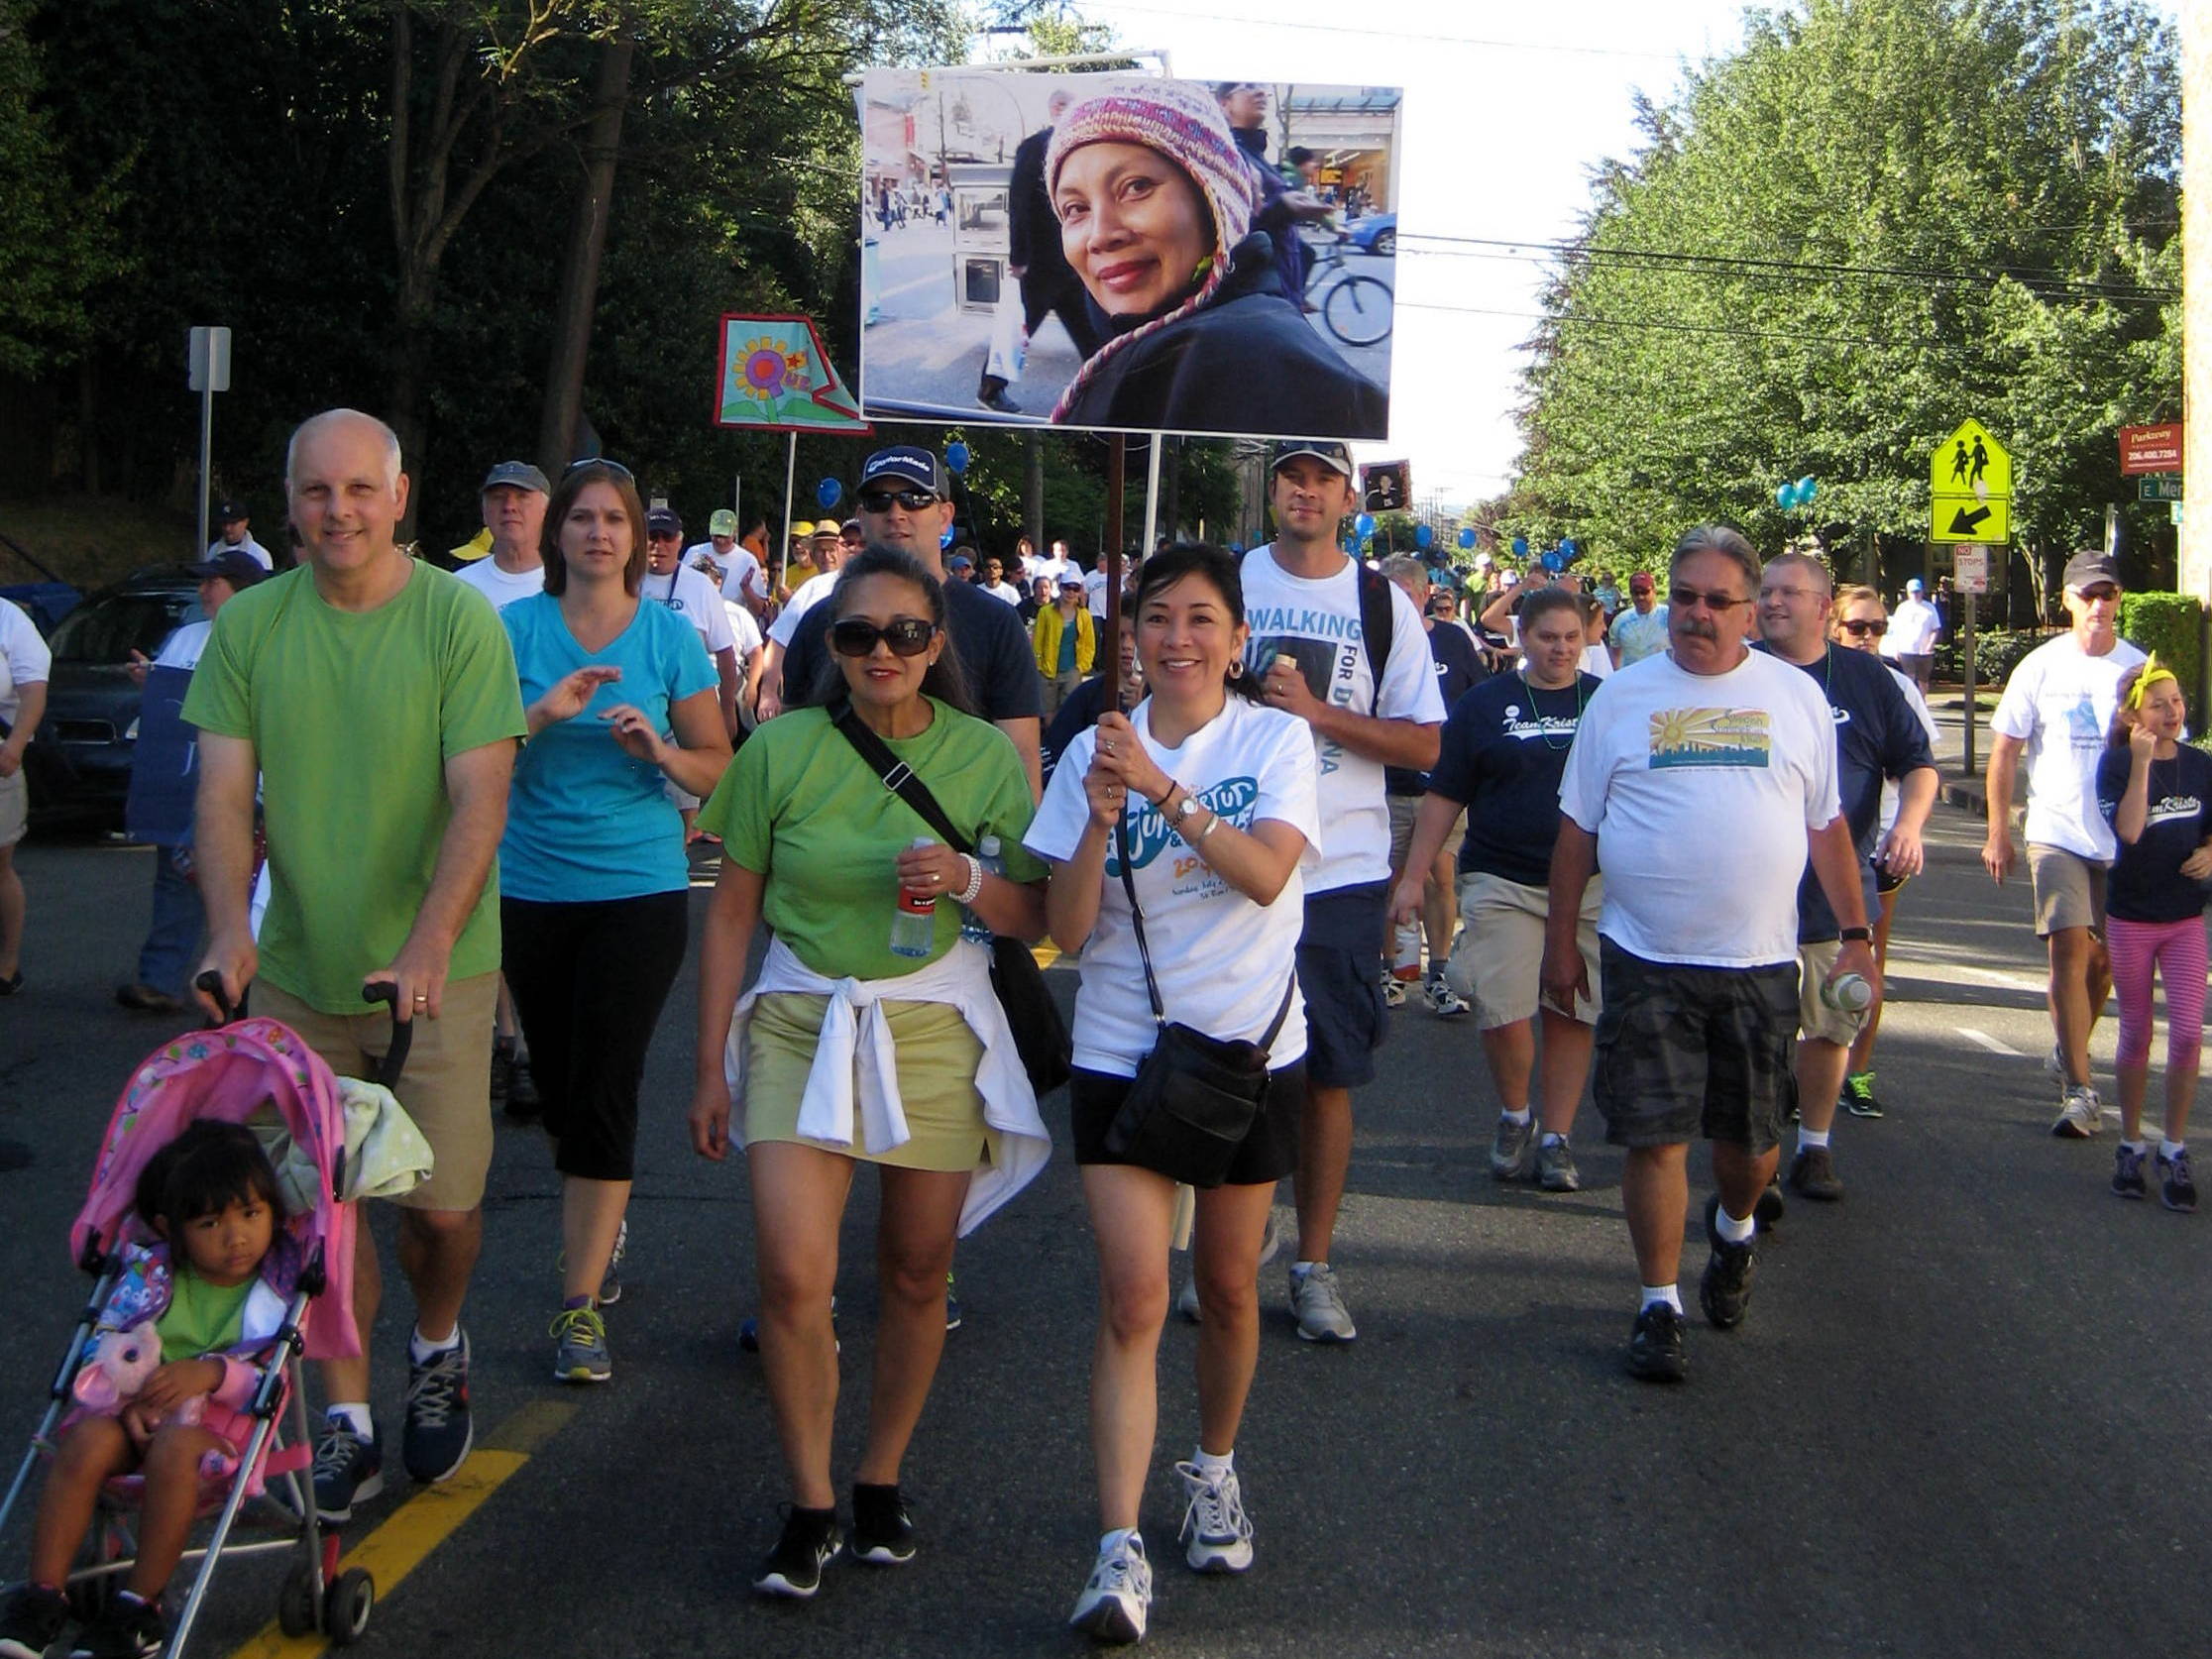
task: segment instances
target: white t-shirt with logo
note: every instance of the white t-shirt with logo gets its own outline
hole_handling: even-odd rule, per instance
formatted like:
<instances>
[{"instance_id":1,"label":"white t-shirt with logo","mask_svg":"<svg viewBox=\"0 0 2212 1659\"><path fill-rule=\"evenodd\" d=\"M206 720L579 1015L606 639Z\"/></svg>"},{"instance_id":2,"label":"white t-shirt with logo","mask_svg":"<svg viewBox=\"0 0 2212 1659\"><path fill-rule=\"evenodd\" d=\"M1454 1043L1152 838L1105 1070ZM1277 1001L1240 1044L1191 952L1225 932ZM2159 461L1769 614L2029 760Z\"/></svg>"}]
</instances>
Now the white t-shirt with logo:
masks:
<instances>
[{"instance_id":1,"label":"white t-shirt with logo","mask_svg":"<svg viewBox=\"0 0 2212 1659\"><path fill-rule=\"evenodd\" d=\"M1303 922L1303 881L1316 866L1319 830L1314 748L1303 721L1231 695L1220 715L1171 750L1152 736L1149 698L1131 713L1132 725L1157 763L1234 829L1248 830L1262 819L1288 824L1306 837L1307 847L1275 902L1262 907L1231 887L1142 798L1131 797L1129 825L1135 879L1160 994L1169 1017L1222 1040L1261 1040L1289 985ZM1073 1065L1115 1076L1132 1077L1157 1037L1117 852L1110 838L1097 922L1082 951L1072 1039ZM1023 844L1047 860L1065 861L1080 842L1090 812L1083 786L1098 736L1094 727L1081 731L1062 754ZM1302 1058L1307 1044L1302 998L1293 989L1288 1015L1271 1047L1271 1070Z\"/></svg>"},{"instance_id":2,"label":"white t-shirt with logo","mask_svg":"<svg viewBox=\"0 0 2212 1659\"><path fill-rule=\"evenodd\" d=\"M683 617L698 631L710 656L723 649L734 649L735 639L721 598L714 583L702 573L684 564L666 574L656 574L648 569L642 578L641 597L663 604Z\"/></svg>"},{"instance_id":3,"label":"white t-shirt with logo","mask_svg":"<svg viewBox=\"0 0 2212 1659\"><path fill-rule=\"evenodd\" d=\"M1621 669L1600 687L1584 710L1559 796L1564 815L1598 838L1598 859L1605 879L1600 932L1636 956L1652 961L1724 967L1770 966L1797 958L1798 887L1809 857L1809 834L1838 816L1837 749L1832 714L1818 682L1800 669L1757 651L1722 675L1691 675L1664 654Z\"/></svg>"},{"instance_id":4,"label":"white t-shirt with logo","mask_svg":"<svg viewBox=\"0 0 2212 1659\"><path fill-rule=\"evenodd\" d=\"M1246 658L1250 670L1264 675L1276 654L1295 658L1315 698L1363 716L1440 725L1446 716L1422 619L1401 588L1385 583L1394 622L1379 700L1362 631L1358 567L1348 559L1335 575L1316 580L1284 573L1267 543L1245 555L1242 565L1243 596L1251 636ZM1309 893L1388 880L1390 834L1383 766L1313 732L1320 782L1322 863L1305 883Z\"/></svg>"},{"instance_id":5,"label":"white t-shirt with logo","mask_svg":"<svg viewBox=\"0 0 2212 1659\"><path fill-rule=\"evenodd\" d=\"M1892 657L1931 654L1940 629L1940 614L1935 606L1922 599L1906 599L1889 617L1890 626L1879 647L1881 654Z\"/></svg>"},{"instance_id":6,"label":"white t-shirt with logo","mask_svg":"<svg viewBox=\"0 0 2212 1659\"><path fill-rule=\"evenodd\" d=\"M51 652L31 617L12 602L0 598L0 722L12 727L20 711L20 686L48 681L51 671Z\"/></svg>"},{"instance_id":7,"label":"white t-shirt with logo","mask_svg":"<svg viewBox=\"0 0 2212 1659\"><path fill-rule=\"evenodd\" d=\"M520 573L511 574L499 568L495 556L487 555L460 568L455 574L459 580L485 594L497 609L502 609L508 605L543 592L544 570L542 564Z\"/></svg>"},{"instance_id":8,"label":"white t-shirt with logo","mask_svg":"<svg viewBox=\"0 0 2212 1659\"><path fill-rule=\"evenodd\" d=\"M813 606L829 597L835 584L835 571L820 573L805 582L793 593L768 630L768 638L788 651L800 620Z\"/></svg>"},{"instance_id":9,"label":"white t-shirt with logo","mask_svg":"<svg viewBox=\"0 0 2212 1659\"><path fill-rule=\"evenodd\" d=\"M2029 843L2054 846L2108 864L2116 855L2117 843L2096 803L2096 771L2118 704L2118 684L2128 670L2146 660L2142 650L2122 639L2102 656L2088 656L2070 631L2031 651L2012 672L1990 723L1994 732L2026 743L2028 794L2025 834Z\"/></svg>"},{"instance_id":10,"label":"white t-shirt with logo","mask_svg":"<svg viewBox=\"0 0 2212 1659\"><path fill-rule=\"evenodd\" d=\"M722 571L721 592L724 598L741 604L745 593L763 601L769 596L764 573L757 557L742 544L734 544L725 556L709 541L686 547L683 557L684 563L696 567L702 557L712 562Z\"/></svg>"}]
</instances>

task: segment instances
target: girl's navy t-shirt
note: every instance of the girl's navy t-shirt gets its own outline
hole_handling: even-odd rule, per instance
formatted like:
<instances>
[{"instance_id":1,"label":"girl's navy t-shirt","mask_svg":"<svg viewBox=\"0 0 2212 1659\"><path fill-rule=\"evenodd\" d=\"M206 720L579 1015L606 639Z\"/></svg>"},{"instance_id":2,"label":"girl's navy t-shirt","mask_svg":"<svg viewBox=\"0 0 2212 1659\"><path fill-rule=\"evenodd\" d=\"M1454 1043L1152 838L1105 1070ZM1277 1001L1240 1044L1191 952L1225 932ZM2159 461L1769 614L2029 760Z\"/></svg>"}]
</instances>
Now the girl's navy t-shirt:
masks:
<instances>
[{"instance_id":1,"label":"girl's navy t-shirt","mask_svg":"<svg viewBox=\"0 0 2212 1659\"><path fill-rule=\"evenodd\" d=\"M2180 873L2180 866L2212 832L2212 756L2183 742L2172 759L2151 761L2147 825L2135 844L2121 841L2108 877L2107 914L2131 922L2167 923L2189 919L2203 911L2208 893L2203 884ZM2100 758L2097 774L2097 803L2108 824L2114 822L2132 772L2132 751L2124 746L2108 749Z\"/></svg>"}]
</instances>

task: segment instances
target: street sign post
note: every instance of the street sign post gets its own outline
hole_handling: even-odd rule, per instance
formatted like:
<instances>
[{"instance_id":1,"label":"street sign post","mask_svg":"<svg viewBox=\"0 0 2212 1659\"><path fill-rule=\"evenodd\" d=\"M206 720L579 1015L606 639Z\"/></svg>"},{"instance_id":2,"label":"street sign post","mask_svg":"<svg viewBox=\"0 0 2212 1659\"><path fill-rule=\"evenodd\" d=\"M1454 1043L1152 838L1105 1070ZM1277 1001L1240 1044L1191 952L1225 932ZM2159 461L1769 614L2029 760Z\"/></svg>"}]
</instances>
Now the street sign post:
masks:
<instances>
[{"instance_id":1,"label":"street sign post","mask_svg":"<svg viewBox=\"0 0 2212 1659\"><path fill-rule=\"evenodd\" d=\"M214 393L231 388L231 329L219 326L195 326L188 331L188 387L201 395L198 507L198 540L193 555L194 563L204 558L210 539L211 431Z\"/></svg>"},{"instance_id":2,"label":"street sign post","mask_svg":"<svg viewBox=\"0 0 2212 1659\"><path fill-rule=\"evenodd\" d=\"M2184 499L2181 476L2169 474L2141 476L2138 483L2139 500L2146 502L2178 502Z\"/></svg>"}]
</instances>

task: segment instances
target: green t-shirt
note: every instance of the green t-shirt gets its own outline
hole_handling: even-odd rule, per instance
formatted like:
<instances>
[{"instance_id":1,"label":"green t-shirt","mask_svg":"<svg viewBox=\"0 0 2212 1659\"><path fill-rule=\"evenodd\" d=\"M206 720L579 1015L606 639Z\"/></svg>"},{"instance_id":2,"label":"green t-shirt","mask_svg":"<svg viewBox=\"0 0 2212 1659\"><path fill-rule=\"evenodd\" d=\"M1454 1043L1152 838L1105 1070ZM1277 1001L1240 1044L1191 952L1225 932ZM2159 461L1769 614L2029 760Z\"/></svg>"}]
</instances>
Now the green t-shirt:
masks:
<instances>
[{"instance_id":1,"label":"green t-shirt","mask_svg":"<svg viewBox=\"0 0 2212 1659\"><path fill-rule=\"evenodd\" d=\"M204 730L252 741L261 773L272 894L259 941L262 974L278 987L327 1014L362 1014L361 981L398 953L428 890L450 812L442 766L453 756L525 733L516 670L504 629L481 594L437 568L417 562L395 598L368 613L342 612L323 602L305 566L251 587L223 607L189 687L182 718ZM500 962L496 869L454 946L448 976L457 980L497 970Z\"/></svg>"},{"instance_id":2,"label":"green t-shirt","mask_svg":"<svg viewBox=\"0 0 2212 1659\"><path fill-rule=\"evenodd\" d=\"M244 1311L256 1280L251 1276L237 1286L215 1286L199 1276L188 1265L179 1260L171 1267L170 1303L155 1323L165 1364L193 1359L234 1348L242 1338Z\"/></svg>"},{"instance_id":3,"label":"green t-shirt","mask_svg":"<svg viewBox=\"0 0 2212 1659\"><path fill-rule=\"evenodd\" d=\"M906 974L927 964L892 952L888 944L897 895L896 858L916 837L937 835L916 812L886 787L819 707L787 713L757 729L741 748L699 818L700 827L722 837L725 857L766 877L763 918L808 966L825 976L880 979ZM1028 883L1044 878L1047 867L1021 845L1035 811L1025 772L1011 740L994 725L932 701L936 716L926 732L887 744L925 782L949 821L976 842L989 833L1000 837L1007 878ZM937 905L931 962L942 957L957 940L961 907L942 899Z\"/></svg>"}]
</instances>

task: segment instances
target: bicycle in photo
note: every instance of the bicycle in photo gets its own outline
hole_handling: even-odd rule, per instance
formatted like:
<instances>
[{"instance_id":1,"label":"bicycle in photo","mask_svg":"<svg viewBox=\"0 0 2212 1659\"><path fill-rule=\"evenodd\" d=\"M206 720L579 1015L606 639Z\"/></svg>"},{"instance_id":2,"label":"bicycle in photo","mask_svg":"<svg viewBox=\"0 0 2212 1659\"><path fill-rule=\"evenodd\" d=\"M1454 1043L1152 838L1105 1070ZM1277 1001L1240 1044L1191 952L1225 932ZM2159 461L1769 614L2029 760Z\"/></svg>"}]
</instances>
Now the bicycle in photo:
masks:
<instances>
[{"instance_id":1,"label":"bicycle in photo","mask_svg":"<svg viewBox=\"0 0 2212 1659\"><path fill-rule=\"evenodd\" d=\"M1346 347L1368 347L1379 343L1390 335L1394 322L1394 292L1388 283L1377 276L1353 271L1345 253L1345 239L1321 246L1307 245L1314 258L1305 282L1306 305L1317 309L1328 332Z\"/></svg>"}]
</instances>

